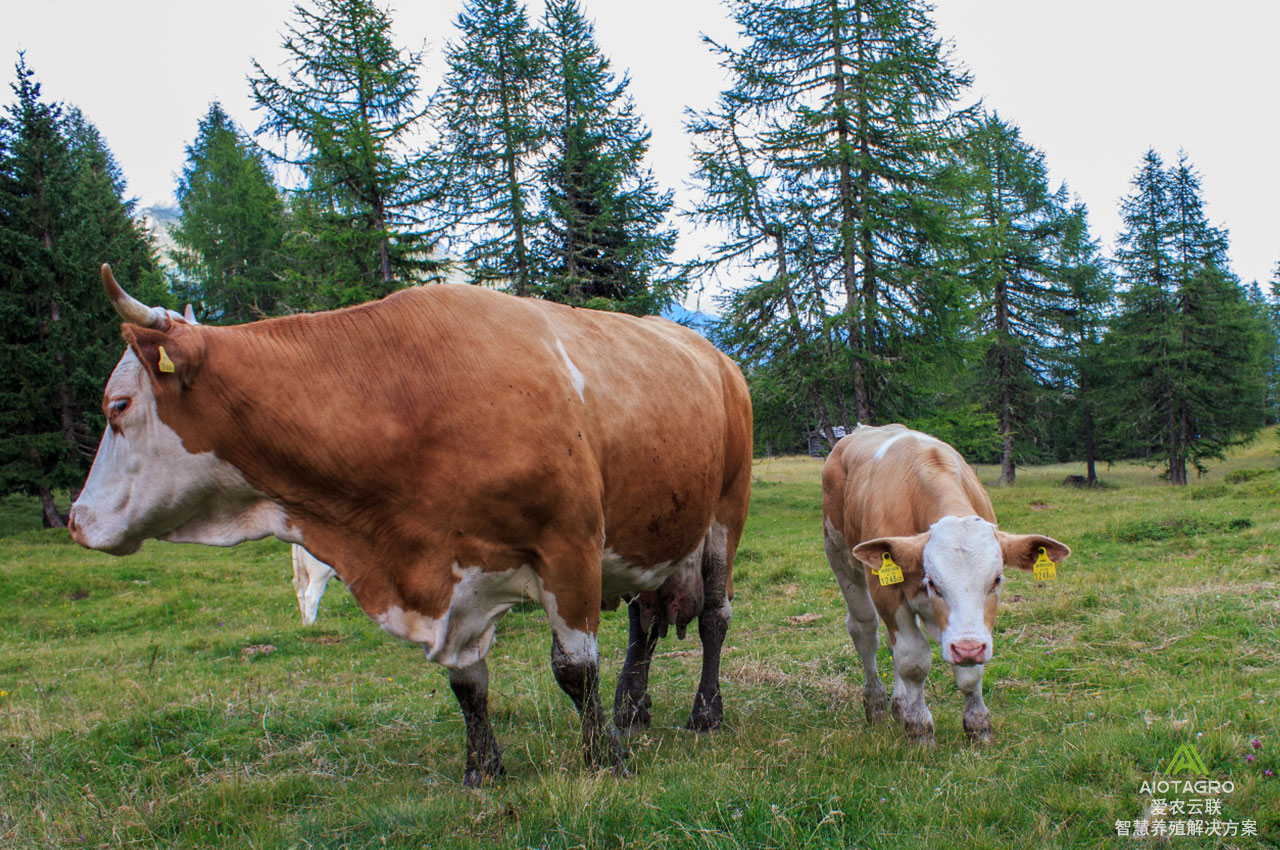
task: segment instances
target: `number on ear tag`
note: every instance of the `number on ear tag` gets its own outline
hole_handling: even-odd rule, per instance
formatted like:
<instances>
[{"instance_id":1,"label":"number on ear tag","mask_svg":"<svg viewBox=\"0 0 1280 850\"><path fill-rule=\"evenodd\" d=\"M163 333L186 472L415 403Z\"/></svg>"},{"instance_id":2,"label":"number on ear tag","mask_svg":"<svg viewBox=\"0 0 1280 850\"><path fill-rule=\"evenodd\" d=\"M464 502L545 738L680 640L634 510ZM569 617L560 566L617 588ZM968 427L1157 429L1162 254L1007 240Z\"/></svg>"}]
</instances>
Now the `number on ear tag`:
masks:
<instances>
[{"instance_id":1,"label":"number on ear tag","mask_svg":"<svg viewBox=\"0 0 1280 850\"><path fill-rule=\"evenodd\" d=\"M884 552L882 556L882 565L878 570L872 569L873 574L877 576L882 586L884 586L901 583L904 579L903 573L899 565L894 562L889 552Z\"/></svg>"},{"instance_id":2,"label":"number on ear tag","mask_svg":"<svg viewBox=\"0 0 1280 850\"><path fill-rule=\"evenodd\" d=\"M1039 555L1033 566L1033 576L1036 581L1050 581L1056 579L1056 565L1047 555L1045 547L1041 547L1039 551Z\"/></svg>"},{"instance_id":3,"label":"number on ear tag","mask_svg":"<svg viewBox=\"0 0 1280 850\"><path fill-rule=\"evenodd\" d=\"M160 372L171 373L175 372L175 366L173 362L169 357L163 346L159 346L159 357L158 368Z\"/></svg>"}]
</instances>

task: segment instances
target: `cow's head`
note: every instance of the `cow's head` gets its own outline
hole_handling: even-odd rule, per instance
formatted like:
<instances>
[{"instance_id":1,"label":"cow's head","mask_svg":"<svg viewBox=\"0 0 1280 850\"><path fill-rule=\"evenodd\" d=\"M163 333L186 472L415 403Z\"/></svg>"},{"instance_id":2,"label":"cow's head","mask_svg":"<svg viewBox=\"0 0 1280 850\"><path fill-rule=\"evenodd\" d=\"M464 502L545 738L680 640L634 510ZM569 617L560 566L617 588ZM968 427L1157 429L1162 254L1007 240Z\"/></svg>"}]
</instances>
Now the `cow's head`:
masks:
<instances>
[{"instance_id":1,"label":"cow's head","mask_svg":"<svg viewBox=\"0 0 1280 850\"><path fill-rule=\"evenodd\" d=\"M1042 548L1055 565L1070 555L1070 548L1047 536L1009 534L977 516L957 517L948 515L931 526L929 531L912 536L879 538L861 543L852 550L855 558L878 570L886 551L908 574L923 575L923 581L939 627L943 658L949 663L965 665L982 664L992 658L993 630L1005 564L1031 571Z\"/></svg>"},{"instance_id":2,"label":"cow's head","mask_svg":"<svg viewBox=\"0 0 1280 850\"><path fill-rule=\"evenodd\" d=\"M148 538L227 545L271 533L283 523L281 511L250 486L238 470L209 451L190 451L183 439L161 416L161 408L177 409L198 374L205 355L204 330L173 311L145 306L123 292L105 264L102 270L104 286L116 310L128 322L121 328L128 347L108 381L102 404L108 422L84 488L70 511L69 530L79 544L119 555L133 553Z\"/></svg>"}]
</instances>

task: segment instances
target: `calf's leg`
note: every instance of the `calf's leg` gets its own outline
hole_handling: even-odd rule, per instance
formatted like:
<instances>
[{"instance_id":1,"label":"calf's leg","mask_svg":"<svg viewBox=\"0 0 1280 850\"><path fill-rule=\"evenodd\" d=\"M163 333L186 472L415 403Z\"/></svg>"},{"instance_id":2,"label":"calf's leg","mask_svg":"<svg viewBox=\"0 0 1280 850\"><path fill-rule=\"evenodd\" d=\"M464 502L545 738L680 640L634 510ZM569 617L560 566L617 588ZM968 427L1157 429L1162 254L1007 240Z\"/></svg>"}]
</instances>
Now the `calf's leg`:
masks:
<instances>
[{"instance_id":1,"label":"calf's leg","mask_svg":"<svg viewBox=\"0 0 1280 850\"><path fill-rule=\"evenodd\" d=\"M487 779L501 775L505 772L500 763L501 752L497 744L487 710L487 694L488 674L486 660L482 659L475 663L462 669L450 669L449 674L450 687L458 700L464 716L467 740L466 765L463 782L466 787L477 787Z\"/></svg>"},{"instance_id":2,"label":"calf's leg","mask_svg":"<svg viewBox=\"0 0 1280 850\"><path fill-rule=\"evenodd\" d=\"M934 742L934 726L931 714L924 700L923 685L929 671L932 653L928 640L919 628L915 616L905 603L894 612L896 630L890 635L895 675L895 683L892 701L893 716L902 722L908 739L923 746L932 746Z\"/></svg>"},{"instance_id":3,"label":"calf's leg","mask_svg":"<svg viewBox=\"0 0 1280 850\"><path fill-rule=\"evenodd\" d=\"M589 769L610 768L621 775L626 773L623 763L624 753L615 729L606 723L599 692L598 651L594 634L556 628L553 633L551 659L553 672L558 684L570 696L579 712L582 724L584 759Z\"/></svg>"},{"instance_id":4,"label":"calf's leg","mask_svg":"<svg viewBox=\"0 0 1280 850\"><path fill-rule=\"evenodd\" d=\"M847 611L846 629L861 659L864 672L864 684L863 699L867 723L875 723L886 718L888 707L885 692L878 678L876 655L878 648L878 617L867 586L865 570L861 564L853 562L844 543L824 534L824 545L828 560L845 599Z\"/></svg>"},{"instance_id":5,"label":"calf's leg","mask_svg":"<svg viewBox=\"0 0 1280 850\"><path fill-rule=\"evenodd\" d=\"M965 703L963 713L963 725L969 740L978 743L989 744L993 740L989 712L983 701L982 688L983 665L962 666L952 665L953 672L957 686L965 696Z\"/></svg>"}]
</instances>

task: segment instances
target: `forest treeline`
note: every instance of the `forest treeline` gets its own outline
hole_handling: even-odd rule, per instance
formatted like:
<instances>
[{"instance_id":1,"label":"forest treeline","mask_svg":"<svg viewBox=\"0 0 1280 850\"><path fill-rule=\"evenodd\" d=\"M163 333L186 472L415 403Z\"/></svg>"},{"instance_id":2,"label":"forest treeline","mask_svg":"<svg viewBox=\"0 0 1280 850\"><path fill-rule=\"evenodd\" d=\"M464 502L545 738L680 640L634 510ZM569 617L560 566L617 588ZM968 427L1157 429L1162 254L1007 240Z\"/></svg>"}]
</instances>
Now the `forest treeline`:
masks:
<instances>
[{"instance_id":1,"label":"forest treeline","mask_svg":"<svg viewBox=\"0 0 1280 850\"><path fill-rule=\"evenodd\" d=\"M1018 464L1084 459L1092 483L1100 461L1144 457L1177 484L1276 419L1280 314L1273 282L1244 284L1231 272L1226 231L1206 218L1199 175L1185 153L1167 164L1151 149L1136 164L1113 257L1102 254L1082 202L1049 180L1045 159L1011 120L972 100L969 77L934 29L930 6L920 0L725 0L740 35L731 45L706 41L727 72L728 85L714 104L689 107L686 125L695 164L689 208L679 210L645 165L650 133L577 0L549 0L537 21L518 0L468 0L445 44L441 78L422 80L422 54L397 46L389 9L374 0L306 0L285 23L281 66L246 70L259 126L240 128L215 101L194 129L178 184L174 246L160 257L104 139L78 108L44 96L34 71L20 54L0 129L0 491L40 494L47 524L62 524L54 492L79 486L102 427L100 388L119 353L118 323L101 296L95 269L103 261L150 303L194 304L203 321L226 323L360 303L405 286L454 279L586 307L646 314L663 312L697 285L724 292L707 333L741 363L752 387L759 452L799 452L853 424L901 421L949 440L975 462L999 462L1002 482L1013 482ZM709 248L689 262L672 260L679 227L714 234Z\"/></svg>"}]
</instances>

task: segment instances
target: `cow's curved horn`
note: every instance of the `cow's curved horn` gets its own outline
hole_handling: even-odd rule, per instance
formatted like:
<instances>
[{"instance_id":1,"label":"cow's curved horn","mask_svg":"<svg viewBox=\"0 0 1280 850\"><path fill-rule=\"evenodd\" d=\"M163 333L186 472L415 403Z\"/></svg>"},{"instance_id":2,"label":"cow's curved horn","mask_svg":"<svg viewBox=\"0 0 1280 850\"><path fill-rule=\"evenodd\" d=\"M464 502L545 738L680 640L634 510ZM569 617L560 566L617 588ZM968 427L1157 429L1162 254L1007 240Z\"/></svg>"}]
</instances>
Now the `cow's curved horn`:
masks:
<instances>
[{"instance_id":1,"label":"cow's curved horn","mask_svg":"<svg viewBox=\"0 0 1280 850\"><path fill-rule=\"evenodd\" d=\"M101 274L105 291L117 313L125 320L142 326L163 330L168 328L170 322L167 311L162 308L150 308L126 293L115 280L109 265L104 263L101 268Z\"/></svg>"},{"instance_id":2,"label":"cow's curved horn","mask_svg":"<svg viewBox=\"0 0 1280 850\"><path fill-rule=\"evenodd\" d=\"M192 304L188 303L184 308L183 317L189 324L198 324Z\"/></svg>"}]
</instances>

